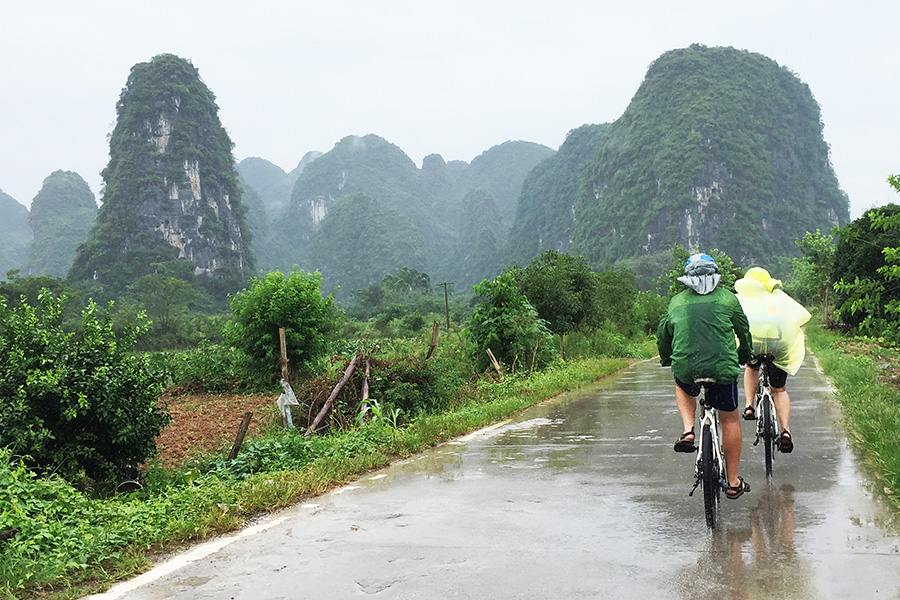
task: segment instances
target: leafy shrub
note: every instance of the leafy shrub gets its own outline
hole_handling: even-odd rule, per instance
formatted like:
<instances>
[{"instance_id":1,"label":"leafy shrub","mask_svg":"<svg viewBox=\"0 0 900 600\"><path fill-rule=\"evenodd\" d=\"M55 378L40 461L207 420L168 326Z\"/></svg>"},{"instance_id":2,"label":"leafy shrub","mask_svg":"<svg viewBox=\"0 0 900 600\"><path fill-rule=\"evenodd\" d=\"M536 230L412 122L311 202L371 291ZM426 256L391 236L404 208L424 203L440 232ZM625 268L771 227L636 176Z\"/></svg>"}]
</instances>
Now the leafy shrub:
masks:
<instances>
[{"instance_id":1,"label":"leafy shrub","mask_svg":"<svg viewBox=\"0 0 900 600\"><path fill-rule=\"evenodd\" d=\"M371 397L378 400L386 412L397 407L407 419L424 412L434 413L447 408L452 398L452 394L459 381L451 379L452 372L444 370L437 362L408 356L401 360L390 363L373 361L373 376L370 389Z\"/></svg>"},{"instance_id":2,"label":"leafy shrub","mask_svg":"<svg viewBox=\"0 0 900 600\"><path fill-rule=\"evenodd\" d=\"M169 385L183 386L191 391L216 393L255 388L247 355L235 348L221 344L201 342L197 347L185 350L147 353L148 368Z\"/></svg>"},{"instance_id":3,"label":"leafy shrub","mask_svg":"<svg viewBox=\"0 0 900 600\"><path fill-rule=\"evenodd\" d=\"M323 298L321 291L321 276L318 272L310 274L292 270L286 277L279 269L261 278L251 278L249 288L238 293L231 300L232 317L225 326L224 337L226 343L243 351L249 356L254 374L261 379L277 379L280 351L279 328L285 327L289 366L294 371L305 374L314 373L320 360L325 357L340 327L341 315L331 295Z\"/></svg>"},{"instance_id":4,"label":"leafy shrub","mask_svg":"<svg viewBox=\"0 0 900 600\"><path fill-rule=\"evenodd\" d=\"M491 365L486 350L491 350L497 360L513 371L519 369L544 368L557 356L554 341L545 321L539 318L536 310L518 290L514 270L507 270L493 280L485 280L473 288L486 300L476 308L468 327L469 352L480 370L486 369Z\"/></svg>"},{"instance_id":5,"label":"leafy shrub","mask_svg":"<svg viewBox=\"0 0 900 600\"><path fill-rule=\"evenodd\" d=\"M0 407L0 447L7 446L16 454L27 456L28 464L38 470L55 472L65 477L77 476L82 471L96 481L134 473L134 467L156 453L155 439L170 419L156 403L163 386L160 380L151 375L143 358L132 353L136 337L146 329L146 322L139 322L134 328L117 336L112 327L111 306L101 316L96 304L91 302L83 312L80 333L66 333L61 324L65 297L57 298L45 290L39 297L40 311L26 304L10 309L4 299L0 299L0 396L5 400Z\"/></svg>"}]
</instances>

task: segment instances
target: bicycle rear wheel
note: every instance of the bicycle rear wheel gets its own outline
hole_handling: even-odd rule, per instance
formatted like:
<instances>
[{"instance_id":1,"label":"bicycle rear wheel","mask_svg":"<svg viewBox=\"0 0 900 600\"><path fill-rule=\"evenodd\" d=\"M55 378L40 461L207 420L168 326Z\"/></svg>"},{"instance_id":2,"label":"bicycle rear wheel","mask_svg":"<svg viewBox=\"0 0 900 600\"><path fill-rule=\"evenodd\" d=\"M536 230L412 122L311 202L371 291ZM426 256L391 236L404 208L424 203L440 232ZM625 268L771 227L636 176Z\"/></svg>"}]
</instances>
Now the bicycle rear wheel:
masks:
<instances>
[{"instance_id":1,"label":"bicycle rear wheel","mask_svg":"<svg viewBox=\"0 0 900 600\"><path fill-rule=\"evenodd\" d=\"M711 528L715 527L716 522L721 488L719 465L713 454L713 442L709 424L703 426L701 433L701 454L700 458L701 476L701 485L703 489L704 507L707 526Z\"/></svg>"},{"instance_id":2,"label":"bicycle rear wheel","mask_svg":"<svg viewBox=\"0 0 900 600\"><path fill-rule=\"evenodd\" d=\"M772 408L772 402L770 396L762 396L762 406L763 430L762 434L765 453L765 472L767 477L771 477L773 473L773 461L775 449L775 445L777 441L776 430Z\"/></svg>"}]
</instances>

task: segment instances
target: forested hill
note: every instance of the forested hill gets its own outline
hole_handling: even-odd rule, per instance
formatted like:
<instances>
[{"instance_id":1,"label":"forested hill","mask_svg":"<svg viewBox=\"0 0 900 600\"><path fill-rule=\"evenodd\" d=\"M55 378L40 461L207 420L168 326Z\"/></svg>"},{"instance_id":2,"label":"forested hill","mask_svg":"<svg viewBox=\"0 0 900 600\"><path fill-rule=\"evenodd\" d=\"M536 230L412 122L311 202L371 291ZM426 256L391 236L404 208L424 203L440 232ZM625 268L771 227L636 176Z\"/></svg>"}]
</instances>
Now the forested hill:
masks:
<instances>
[{"instance_id":1,"label":"forested hill","mask_svg":"<svg viewBox=\"0 0 900 600\"><path fill-rule=\"evenodd\" d=\"M498 257L526 175L542 160L554 154L554 150L531 142L509 141L486 150L469 164L461 161L446 163L440 155L427 156L420 170L400 148L375 134L344 137L335 147L306 165L295 181L285 211L273 219L272 233L283 253L267 252L261 244L256 246L271 264L289 270L295 263L306 270L321 270L328 284L342 287L342 294L376 283L402 266L421 269L437 280L467 283L496 275L503 266ZM277 210L278 201L265 198L279 194L285 173L262 159L244 159L241 170L245 183L262 198L259 204L268 210ZM489 241L479 241L479 247L490 253L489 261L475 255L465 241L473 235L472 215L497 213ZM330 213L346 195L351 199L340 203L340 214L329 220ZM253 216L254 206L250 205L250 219L255 228L265 226ZM372 229L376 222L387 228L383 231ZM484 202L471 204L474 197L483 198ZM366 214L372 221L363 228ZM404 255L410 263L402 265Z\"/></svg>"},{"instance_id":2,"label":"forested hill","mask_svg":"<svg viewBox=\"0 0 900 600\"><path fill-rule=\"evenodd\" d=\"M3 242L0 246L0 279L4 278L9 270L20 269L27 255L28 249L32 235L28 222L29 210L12 197L0 190L0 232Z\"/></svg>"},{"instance_id":3,"label":"forested hill","mask_svg":"<svg viewBox=\"0 0 900 600\"><path fill-rule=\"evenodd\" d=\"M249 247L238 175L235 167L231 141L219 119L213 92L201 81L198 70L188 61L168 53L133 67L116 107L117 123L110 137L110 161L102 173L104 185L103 203L89 239L80 246L69 276L71 282L85 287L98 297L116 297L128 286L144 276L165 274L192 280L195 276L214 296L223 300L227 292L239 290L256 270Z\"/></svg>"},{"instance_id":4,"label":"forested hill","mask_svg":"<svg viewBox=\"0 0 900 600\"><path fill-rule=\"evenodd\" d=\"M24 275L46 275L64 279L70 268L75 256L77 246L86 240L96 217L97 205L94 196L85 180L76 172L57 170L45 179L39 192L32 201L29 221L33 236L26 262L22 269Z\"/></svg>"},{"instance_id":5,"label":"forested hill","mask_svg":"<svg viewBox=\"0 0 900 600\"><path fill-rule=\"evenodd\" d=\"M509 263L519 262L525 265L543 251L550 249L560 252L567 252L571 243L574 225L573 211L576 196L580 186L586 179L587 170L596 149L605 138L609 129L609 124L599 125L584 125L569 132L558 153L544 160L530 172L521 187L522 191L518 201L515 219L507 241L505 254Z\"/></svg>"},{"instance_id":6,"label":"forested hill","mask_svg":"<svg viewBox=\"0 0 900 600\"><path fill-rule=\"evenodd\" d=\"M624 114L611 125L587 170L575 203L572 251L583 254L595 266L611 264L620 259L653 253L678 243L693 249L719 248L741 264L766 262L770 257L797 254L794 242L807 231L825 230L849 220L848 199L840 189L830 162L818 105L807 85L788 69L759 54L728 48L711 48L695 45L663 54L650 67L643 82Z\"/></svg>"}]
</instances>

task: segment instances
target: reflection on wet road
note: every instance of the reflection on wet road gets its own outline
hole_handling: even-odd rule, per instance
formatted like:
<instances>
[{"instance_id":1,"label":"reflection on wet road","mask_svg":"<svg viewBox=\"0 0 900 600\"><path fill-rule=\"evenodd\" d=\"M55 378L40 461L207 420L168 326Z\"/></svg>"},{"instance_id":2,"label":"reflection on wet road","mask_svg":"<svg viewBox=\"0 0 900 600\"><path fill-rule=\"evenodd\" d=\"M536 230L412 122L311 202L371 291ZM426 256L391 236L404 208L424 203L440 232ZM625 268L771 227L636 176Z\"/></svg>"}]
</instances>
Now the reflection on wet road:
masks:
<instances>
[{"instance_id":1,"label":"reflection on wet road","mask_svg":"<svg viewBox=\"0 0 900 600\"><path fill-rule=\"evenodd\" d=\"M101 597L137 599L186 598L431 598L637 598L732 599L879 598L900 599L900 532L890 513L868 487L836 421L839 416L826 382L809 359L790 382L795 453L776 457L774 478L766 482L761 447L752 447L754 423L744 422L742 473L754 490L736 501L723 500L719 529L706 530L699 494L688 497L692 482L692 455L672 453L672 443L680 432L670 371L650 362L639 364L593 387L530 409L512 421L479 432L362 479L352 485L276 515L258 526L259 532L219 541Z\"/></svg>"}]
</instances>

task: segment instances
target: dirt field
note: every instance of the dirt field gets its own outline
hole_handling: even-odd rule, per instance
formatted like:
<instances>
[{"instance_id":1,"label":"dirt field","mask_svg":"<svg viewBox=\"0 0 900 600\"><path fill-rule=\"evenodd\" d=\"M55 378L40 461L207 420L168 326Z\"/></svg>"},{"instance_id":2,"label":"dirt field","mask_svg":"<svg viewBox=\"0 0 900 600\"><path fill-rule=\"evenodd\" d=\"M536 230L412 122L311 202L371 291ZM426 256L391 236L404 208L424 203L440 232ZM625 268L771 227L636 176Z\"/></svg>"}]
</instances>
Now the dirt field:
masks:
<instances>
[{"instance_id":1,"label":"dirt field","mask_svg":"<svg viewBox=\"0 0 900 600\"><path fill-rule=\"evenodd\" d=\"M191 453L229 449L233 443L245 412L253 413L248 435L280 421L280 415L277 409L277 394L267 395L260 394L242 395L223 394L219 395L202 394L192 395L180 395L166 394L161 399L172 420L157 439L160 462L168 467L177 464Z\"/></svg>"}]
</instances>

